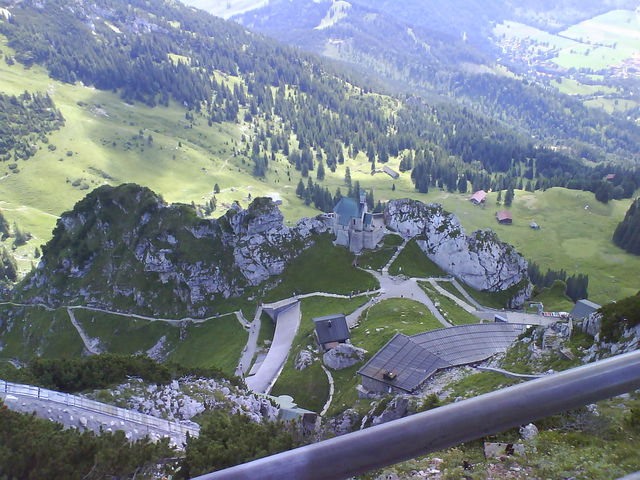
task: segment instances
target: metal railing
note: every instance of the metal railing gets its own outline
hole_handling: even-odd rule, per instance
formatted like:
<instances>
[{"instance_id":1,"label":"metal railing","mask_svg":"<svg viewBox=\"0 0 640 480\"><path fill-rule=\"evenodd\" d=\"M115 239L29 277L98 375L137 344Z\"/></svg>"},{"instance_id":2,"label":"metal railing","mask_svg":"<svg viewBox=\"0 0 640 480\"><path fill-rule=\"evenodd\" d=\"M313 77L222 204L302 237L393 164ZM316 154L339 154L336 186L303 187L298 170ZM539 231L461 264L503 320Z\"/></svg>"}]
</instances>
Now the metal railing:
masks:
<instances>
[{"instance_id":1,"label":"metal railing","mask_svg":"<svg viewBox=\"0 0 640 480\"><path fill-rule=\"evenodd\" d=\"M635 351L528 382L366 429L198 477L194 480L292 479L317 480L339 480L499 432L555 414L640 388L640 351Z\"/></svg>"},{"instance_id":2,"label":"metal railing","mask_svg":"<svg viewBox=\"0 0 640 480\"><path fill-rule=\"evenodd\" d=\"M186 437L187 432L192 436L199 436L199 427L177 423L138 412L106 404L66 393L58 392L39 387L8 382L0 380L0 393L10 394L34 398L81 409L113 417L172 435L179 435Z\"/></svg>"}]
</instances>

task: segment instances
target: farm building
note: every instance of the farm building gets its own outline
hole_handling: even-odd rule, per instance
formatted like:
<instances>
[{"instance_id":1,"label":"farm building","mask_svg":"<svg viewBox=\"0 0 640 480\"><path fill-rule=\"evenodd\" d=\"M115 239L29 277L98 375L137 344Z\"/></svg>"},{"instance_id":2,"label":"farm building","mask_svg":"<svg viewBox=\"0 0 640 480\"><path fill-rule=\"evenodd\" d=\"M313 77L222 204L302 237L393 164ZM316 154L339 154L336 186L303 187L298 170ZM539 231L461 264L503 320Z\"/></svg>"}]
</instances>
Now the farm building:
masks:
<instances>
[{"instance_id":1,"label":"farm building","mask_svg":"<svg viewBox=\"0 0 640 480\"><path fill-rule=\"evenodd\" d=\"M394 179L398 179L400 175L398 175L400 174L389 167L388 166L384 166L382 170L383 170L383 172L390 176L390 177Z\"/></svg>"},{"instance_id":2,"label":"farm building","mask_svg":"<svg viewBox=\"0 0 640 480\"><path fill-rule=\"evenodd\" d=\"M577 319L583 319L598 310L601 306L597 304L586 299L582 299L577 301L573 309L569 314L572 318Z\"/></svg>"},{"instance_id":3,"label":"farm building","mask_svg":"<svg viewBox=\"0 0 640 480\"><path fill-rule=\"evenodd\" d=\"M499 224L512 224L512 215L509 211L503 210L496 213L496 218Z\"/></svg>"},{"instance_id":4,"label":"farm building","mask_svg":"<svg viewBox=\"0 0 640 480\"><path fill-rule=\"evenodd\" d=\"M472 195L469 200L470 201L476 205L480 205L480 204L485 202L486 200L487 194L488 193L483 190L479 190Z\"/></svg>"},{"instance_id":5,"label":"farm building","mask_svg":"<svg viewBox=\"0 0 640 480\"><path fill-rule=\"evenodd\" d=\"M397 334L357 372L361 378L361 385L367 391L381 393L412 393L437 372L447 368L480 362L498 353L505 352L528 326L523 324L503 323L479 323L435 330L411 336Z\"/></svg>"},{"instance_id":6,"label":"farm building","mask_svg":"<svg viewBox=\"0 0 640 480\"><path fill-rule=\"evenodd\" d=\"M333 230L336 237L335 244L348 247L352 252L357 253L364 248L372 249L380 242L384 234L384 219L382 214L373 214L368 212L366 201L366 194L361 190L359 197L359 201L350 197L345 197L341 198L334 208L333 218L334 216Z\"/></svg>"},{"instance_id":7,"label":"farm building","mask_svg":"<svg viewBox=\"0 0 640 480\"><path fill-rule=\"evenodd\" d=\"M530 222L530 224L529 225L531 229L535 229L536 230L540 229L540 226L535 222Z\"/></svg>"},{"instance_id":8,"label":"farm building","mask_svg":"<svg viewBox=\"0 0 640 480\"><path fill-rule=\"evenodd\" d=\"M350 333L345 316L341 314L327 316L314 318L315 330L316 338L319 345L325 352L335 347L340 343L347 343L350 337Z\"/></svg>"}]
</instances>

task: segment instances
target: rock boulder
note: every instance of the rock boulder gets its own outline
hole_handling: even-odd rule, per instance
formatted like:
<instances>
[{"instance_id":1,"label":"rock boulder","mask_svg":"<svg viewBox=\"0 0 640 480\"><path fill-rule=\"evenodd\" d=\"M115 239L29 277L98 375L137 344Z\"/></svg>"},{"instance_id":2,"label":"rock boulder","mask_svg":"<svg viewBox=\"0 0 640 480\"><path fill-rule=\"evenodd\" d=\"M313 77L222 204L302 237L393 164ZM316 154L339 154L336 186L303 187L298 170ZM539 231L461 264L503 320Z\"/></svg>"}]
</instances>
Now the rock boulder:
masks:
<instances>
[{"instance_id":1,"label":"rock boulder","mask_svg":"<svg viewBox=\"0 0 640 480\"><path fill-rule=\"evenodd\" d=\"M342 343L327 352L323 356L323 361L326 366L334 370L341 370L352 366L362 361L367 350L365 350L346 343Z\"/></svg>"}]
</instances>

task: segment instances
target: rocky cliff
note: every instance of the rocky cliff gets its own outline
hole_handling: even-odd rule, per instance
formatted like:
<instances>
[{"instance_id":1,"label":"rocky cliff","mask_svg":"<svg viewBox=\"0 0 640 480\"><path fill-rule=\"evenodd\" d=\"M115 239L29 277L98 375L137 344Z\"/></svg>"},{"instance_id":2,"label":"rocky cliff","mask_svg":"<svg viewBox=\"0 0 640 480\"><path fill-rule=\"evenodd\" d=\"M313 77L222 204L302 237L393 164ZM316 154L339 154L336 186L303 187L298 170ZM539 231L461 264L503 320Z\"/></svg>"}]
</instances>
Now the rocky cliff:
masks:
<instances>
[{"instance_id":1,"label":"rocky cliff","mask_svg":"<svg viewBox=\"0 0 640 480\"><path fill-rule=\"evenodd\" d=\"M478 290L497 291L505 290L515 285L522 284L525 289L528 283L527 262L512 246L500 241L495 233L490 230L479 230L467 236L457 217L447 212L439 204L425 204L416 200L403 199L390 201L385 210L385 220L388 227L396 231L406 238L419 237L418 244L428 257L444 271L456 277L468 285Z\"/></svg>"},{"instance_id":2,"label":"rocky cliff","mask_svg":"<svg viewBox=\"0 0 640 480\"><path fill-rule=\"evenodd\" d=\"M214 312L216 301L240 295L249 287L258 285L272 276L282 273L286 265L311 243L312 234L327 231L320 219L302 219L293 229L284 225L282 214L269 198L257 198L245 211L237 205L218 219L200 219L191 205L169 205L147 188L127 183L116 188L107 186L96 189L60 218L51 241L43 248L43 256L36 270L17 289L16 296L21 300L55 306L63 304L82 303L106 308L158 315L205 315Z\"/></svg>"}]
</instances>

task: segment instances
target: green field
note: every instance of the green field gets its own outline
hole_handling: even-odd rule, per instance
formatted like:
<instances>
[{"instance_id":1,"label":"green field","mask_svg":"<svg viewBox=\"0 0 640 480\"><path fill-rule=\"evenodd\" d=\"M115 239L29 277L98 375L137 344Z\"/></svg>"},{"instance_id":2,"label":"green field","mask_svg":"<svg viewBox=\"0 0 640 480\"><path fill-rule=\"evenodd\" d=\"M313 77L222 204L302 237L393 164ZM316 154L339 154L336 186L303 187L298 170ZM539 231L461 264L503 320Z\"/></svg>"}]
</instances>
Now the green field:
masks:
<instances>
[{"instance_id":1,"label":"green field","mask_svg":"<svg viewBox=\"0 0 640 480\"><path fill-rule=\"evenodd\" d=\"M326 292L344 294L377 289L379 285L377 280L372 275L353 266L354 255L344 247L334 246L329 235L324 235L317 238L314 245L303 252L288 266L281 276L281 283L266 294L265 302L277 301L298 294L318 292Z\"/></svg>"},{"instance_id":2,"label":"green field","mask_svg":"<svg viewBox=\"0 0 640 480\"><path fill-rule=\"evenodd\" d=\"M561 312L570 312L574 306L574 303L565 294L566 286L565 282L557 281L550 287L545 289L531 300L533 302L539 302L543 303L544 311Z\"/></svg>"},{"instance_id":3,"label":"green field","mask_svg":"<svg viewBox=\"0 0 640 480\"><path fill-rule=\"evenodd\" d=\"M447 320L454 325L462 325L466 324L477 323L480 321L478 317L466 311L452 300L436 291L428 282L419 282L419 286L423 289L434 303L438 309ZM456 297L460 298L460 294L456 293ZM449 282L442 282L451 285L453 285Z\"/></svg>"},{"instance_id":4,"label":"green field","mask_svg":"<svg viewBox=\"0 0 640 480\"><path fill-rule=\"evenodd\" d=\"M420 248L415 239L411 239L407 244L403 250L389 268L390 275L397 275L401 274L408 277L438 277L446 275L434 262L432 262Z\"/></svg>"},{"instance_id":5,"label":"green field","mask_svg":"<svg viewBox=\"0 0 640 480\"><path fill-rule=\"evenodd\" d=\"M399 245L401 245L403 241L401 236L396 235L386 235L383 240L383 246L374 250L366 250L358 256L358 265L362 268L374 270L380 270L385 266L395 253Z\"/></svg>"}]
</instances>

